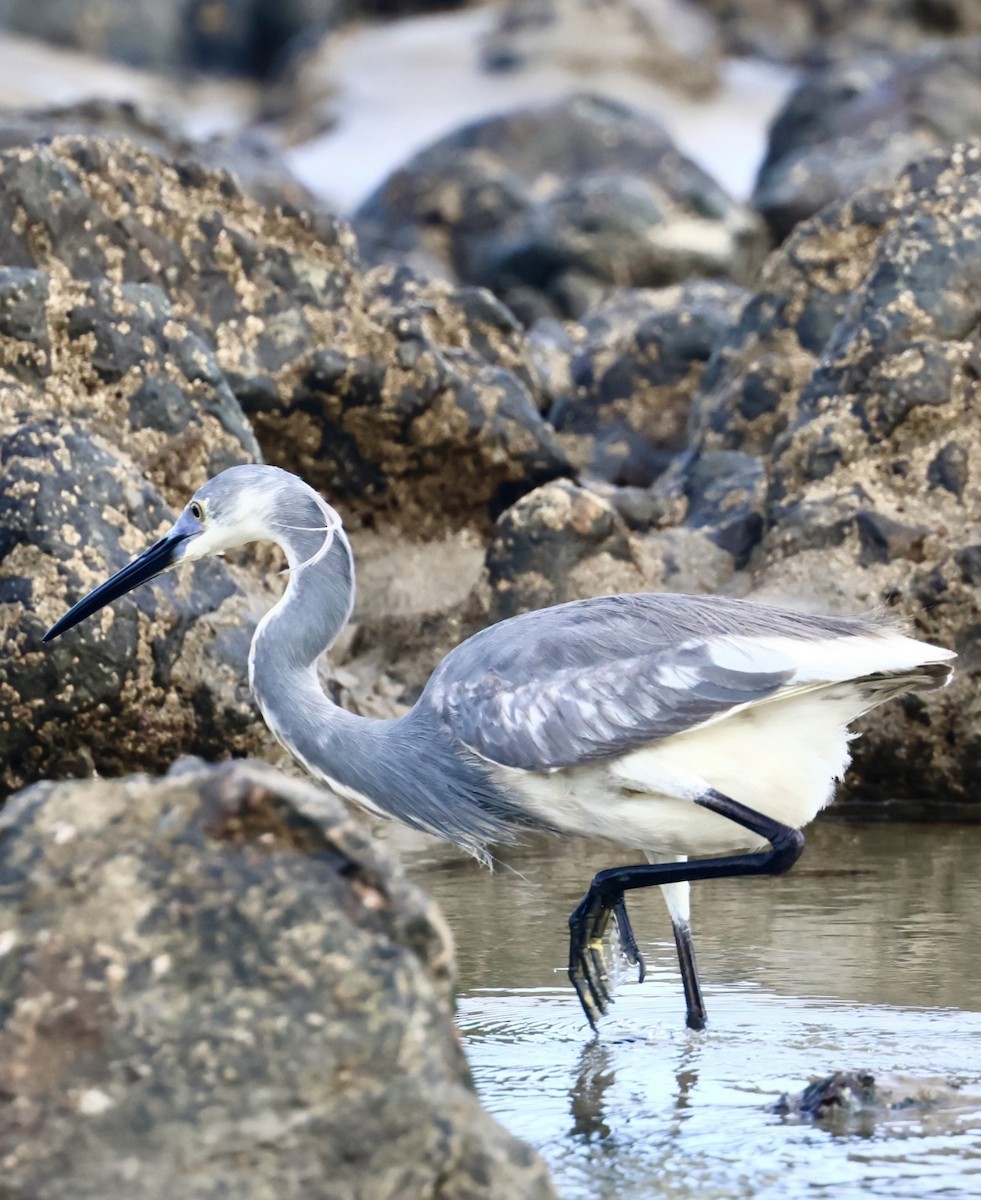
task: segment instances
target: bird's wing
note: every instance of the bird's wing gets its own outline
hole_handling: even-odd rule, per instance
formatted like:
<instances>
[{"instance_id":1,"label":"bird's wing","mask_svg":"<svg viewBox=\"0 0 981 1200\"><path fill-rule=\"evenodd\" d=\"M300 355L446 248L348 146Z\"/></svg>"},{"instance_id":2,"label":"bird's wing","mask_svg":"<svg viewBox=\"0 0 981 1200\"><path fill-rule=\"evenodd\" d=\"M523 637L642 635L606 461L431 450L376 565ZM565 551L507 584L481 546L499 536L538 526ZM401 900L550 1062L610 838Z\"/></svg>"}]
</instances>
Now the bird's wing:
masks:
<instances>
[{"instance_id":1,"label":"bird's wing","mask_svg":"<svg viewBox=\"0 0 981 1200\"><path fill-rule=\"evenodd\" d=\"M641 596L600 598L527 614L477 635L446 657L421 698L435 709L451 735L480 756L497 764L535 771L563 768L620 754L714 720L794 686L796 663L782 645L758 647L746 634L747 606L715 601L706 607L698 598ZM692 600L700 609L680 608L677 600Z\"/></svg>"}]
</instances>

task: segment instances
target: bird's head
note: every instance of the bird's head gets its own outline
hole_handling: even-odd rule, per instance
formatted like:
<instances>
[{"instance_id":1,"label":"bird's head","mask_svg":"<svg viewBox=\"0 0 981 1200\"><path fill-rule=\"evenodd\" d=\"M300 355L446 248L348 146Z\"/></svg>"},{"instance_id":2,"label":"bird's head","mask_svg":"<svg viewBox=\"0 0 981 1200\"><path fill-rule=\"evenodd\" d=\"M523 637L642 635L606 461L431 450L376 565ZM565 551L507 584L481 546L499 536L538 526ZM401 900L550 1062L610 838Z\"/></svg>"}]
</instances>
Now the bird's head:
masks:
<instances>
[{"instance_id":1,"label":"bird's head","mask_svg":"<svg viewBox=\"0 0 981 1200\"><path fill-rule=\"evenodd\" d=\"M340 524L336 515L315 492L295 476L272 466L243 465L224 470L196 491L170 530L162 538L78 602L44 634L42 641L50 641L120 597L183 562L202 559L256 540L282 541L284 507L288 505L292 516L314 520L317 530L328 531Z\"/></svg>"}]
</instances>

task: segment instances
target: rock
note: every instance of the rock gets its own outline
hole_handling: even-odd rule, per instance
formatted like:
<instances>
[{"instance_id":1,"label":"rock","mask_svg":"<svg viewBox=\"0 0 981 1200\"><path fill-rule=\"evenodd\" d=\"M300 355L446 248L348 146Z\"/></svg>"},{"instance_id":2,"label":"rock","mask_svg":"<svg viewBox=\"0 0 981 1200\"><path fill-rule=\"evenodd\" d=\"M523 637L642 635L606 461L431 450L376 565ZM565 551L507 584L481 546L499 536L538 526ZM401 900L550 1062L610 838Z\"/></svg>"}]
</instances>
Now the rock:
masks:
<instances>
[{"instance_id":1,"label":"rock","mask_svg":"<svg viewBox=\"0 0 981 1200\"><path fill-rule=\"evenodd\" d=\"M721 546L715 531L692 527L656 529L641 536L631 534L613 499L564 480L537 489L520 500L499 519L487 551L486 570L489 587L488 619L500 620L534 608L602 594L645 591L710 592L724 590L736 572L733 552ZM662 516L671 511L671 505L659 507Z\"/></svg>"},{"instance_id":2,"label":"rock","mask_svg":"<svg viewBox=\"0 0 981 1200\"><path fill-rule=\"evenodd\" d=\"M637 590L641 579L631 563L626 527L611 506L599 496L568 481L557 481L531 492L499 518L487 552L486 562L491 592L491 619L500 620L528 610L608 591ZM625 572L634 574L636 586L627 589L619 584Z\"/></svg>"},{"instance_id":3,"label":"rock","mask_svg":"<svg viewBox=\"0 0 981 1200\"><path fill-rule=\"evenodd\" d=\"M839 1132L859 1132L868 1136L890 1122L915 1120L941 1122L945 1113L956 1115L956 1110L974 1109L978 1102L978 1095L965 1090L958 1082L937 1078L918 1078L902 1075L892 1075L878 1078L868 1071L838 1071L813 1082L798 1095L783 1094L773 1108L779 1115L811 1121Z\"/></svg>"},{"instance_id":4,"label":"rock","mask_svg":"<svg viewBox=\"0 0 981 1200\"><path fill-rule=\"evenodd\" d=\"M293 41L363 12L376 16L401 5L387 0L292 0L288 3L266 3L261 0L47 0L40 4L24 0L8 0L4 7L4 24L9 28L55 44L75 47L95 57L117 60L136 67L173 72L195 70L222 75L248 75L264 77L274 72ZM410 11L423 6L423 0L400 6Z\"/></svg>"},{"instance_id":5,"label":"rock","mask_svg":"<svg viewBox=\"0 0 981 1200\"><path fill-rule=\"evenodd\" d=\"M13 797L0 816L0 881L5 899L0 924L0 981L5 1016L0 1034L0 1141L7 1194L49 1200L78 1197L208 1200L234 1195L249 1200L385 1200L393 1196L463 1200L555 1197L544 1166L531 1149L501 1129L479 1106L450 1016L453 958L450 934L438 910L322 791L249 762L210 767L187 761L168 777L37 785Z\"/></svg>"},{"instance_id":6,"label":"rock","mask_svg":"<svg viewBox=\"0 0 981 1200\"><path fill-rule=\"evenodd\" d=\"M515 72L529 65L553 67L586 76L609 71L655 80L698 98L708 95L719 85L719 48L714 23L687 0L603 0L600 4L586 0L511 0L502 7L495 25L483 41L481 58L486 70Z\"/></svg>"},{"instance_id":7,"label":"rock","mask_svg":"<svg viewBox=\"0 0 981 1200\"><path fill-rule=\"evenodd\" d=\"M752 278L765 247L760 223L679 151L657 121L612 101L581 95L558 103L517 111L473 123L431 145L394 172L360 208L354 219L362 250L368 261L407 261L428 272L438 269L452 280L490 287L526 323L547 315L578 316L615 287L661 286L693 276L725 276L740 282Z\"/></svg>"},{"instance_id":8,"label":"rock","mask_svg":"<svg viewBox=\"0 0 981 1200\"><path fill-rule=\"evenodd\" d=\"M722 451L703 455L696 459L686 474L685 485L688 507L685 523L689 529L703 529L713 542L732 556L735 568L739 571L748 565L752 551L761 539L765 523L767 492L767 478L764 464L757 458L736 452Z\"/></svg>"},{"instance_id":9,"label":"rock","mask_svg":"<svg viewBox=\"0 0 981 1200\"><path fill-rule=\"evenodd\" d=\"M246 381L234 380L269 459L284 464L344 502L347 512L389 518L418 539L469 523L485 528L511 502L536 485L568 472L568 461L533 399L538 380L516 324L508 311L486 292L427 283L405 268L382 268L370 274L364 283L364 322L344 328L299 364L276 400L263 389L251 395Z\"/></svg>"},{"instance_id":10,"label":"rock","mask_svg":"<svg viewBox=\"0 0 981 1200\"><path fill-rule=\"evenodd\" d=\"M0 437L0 506L5 514L0 534L0 628L7 651L0 662L0 792L45 775L115 774L138 767L161 770L183 749L212 757L268 750L274 743L254 711L247 684L247 660L252 628L269 600L254 581L246 595L228 570L212 559L178 575L164 575L51 645L41 647L40 635L68 606L121 567L168 527L175 515L140 472L113 452L104 440L68 420L52 418L29 422Z\"/></svg>"},{"instance_id":11,"label":"rock","mask_svg":"<svg viewBox=\"0 0 981 1200\"><path fill-rule=\"evenodd\" d=\"M574 465L594 477L624 486L647 487L686 446L690 403L714 349L735 322L750 293L732 284L699 281L656 291L621 291L591 310L570 330L563 348L569 363L562 372L549 360L543 372L554 399L548 415ZM553 357L561 351L555 344L549 348Z\"/></svg>"},{"instance_id":12,"label":"rock","mask_svg":"<svg viewBox=\"0 0 981 1200\"><path fill-rule=\"evenodd\" d=\"M0 261L57 277L105 278L155 297L162 323L165 303L199 340L186 371L202 391L233 397L252 420L267 460L298 473L339 502L351 519L395 522L419 536L454 522L488 526L501 508L536 484L567 471L567 464L531 393L539 385L513 319L494 299L472 289L428 288L405 272L362 275L349 227L324 212L265 207L244 194L232 177L189 160L171 163L129 144L72 136L0 154ZM189 470L158 484L172 504L186 499ZM222 409L236 428L244 424L238 406ZM167 469L179 470L171 449Z\"/></svg>"},{"instance_id":13,"label":"rock","mask_svg":"<svg viewBox=\"0 0 981 1200\"><path fill-rule=\"evenodd\" d=\"M906 164L936 148L981 135L981 37L925 44L908 55L884 52L811 70L790 96L771 127L767 153L758 175L752 203L763 215L778 242L787 236L795 225L833 200L846 197L861 186L892 183Z\"/></svg>"},{"instance_id":14,"label":"rock","mask_svg":"<svg viewBox=\"0 0 981 1200\"><path fill-rule=\"evenodd\" d=\"M822 0L698 0L718 19L721 37L730 54L805 63L817 60L851 57L865 49L886 46L911 51L927 36L981 34L981 12L973 0L864 0L860 5Z\"/></svg>"},{"instance_id":15,"label":"rock","mask_svg":"<svg viewBox=\"0 0 981 1200\"><path fill-rule=\"evenodd\" d=\"M164 158L179 160L192 159L212 169L233 174L245 193L267 206L318 207L316 197L294 176L272 140L256 129L244 129L199 140L189 137L176 122L161 114L148 115L132 102L93 98L75 104L4 112L0 118L0 150L29 145L39 140L69 134L94 137L111 142L130 142Z\"/></svg>"},{"instance_id":16,"label":"rock","mask_svg":"<svg viewBox=\"0 0 981 1200\"><path fill-rule=\"evenodd\" d=\"M54 44L74 47L95 57L113 59L137 67L152 69L165 69L184 61L185 35L185 20L191 5L190 0L124 0L118 3L106 3L102 0L48 0L44 4L28 0L8 0L4 7L4 24L8 28Z\"/></svg>"},{"instance_id":17,"label":"rock","mask_svg":"<svg viewBox=\"0 0 981 1200\"><path fill-rule=\"evenodd\" d=\"M231 465L252 461L260 454L256 439L207 342L176 317L173 307L158 285L147 283L111 283L103 277L87 283L25 267L0 268L0 432L21 429L24 421L39 410L93 425L102 437L126 449L131 460L140 464L149 479L175 503L209 477Z\"/></svg>"},{"instance_id":18,"label":"rock","mask_svg":"<svg viewBox=\"0 0 981 1200\"><path fill-rule=\"evenodd\" d=\"M977 334L981 270L981 146L971 145L936 153L909 167L893 187L863 190L798 227L764 271L763 286L703 376L703 393L694 400L698 453L729 449L764 458L769 479L765 535L752 557L753 584L766 599L801 599L819 609L852 612L888 606L920 637L954 648L961 654L952 686L926 703L912 698L876 709L863 723L865 736L857 741L849 791L860 799L974 800L978 721L976 633L981 624L976 588L970 582L970 548L976 544L981 447L975 433L981 363Z\"/></svg>"}]
</instances>

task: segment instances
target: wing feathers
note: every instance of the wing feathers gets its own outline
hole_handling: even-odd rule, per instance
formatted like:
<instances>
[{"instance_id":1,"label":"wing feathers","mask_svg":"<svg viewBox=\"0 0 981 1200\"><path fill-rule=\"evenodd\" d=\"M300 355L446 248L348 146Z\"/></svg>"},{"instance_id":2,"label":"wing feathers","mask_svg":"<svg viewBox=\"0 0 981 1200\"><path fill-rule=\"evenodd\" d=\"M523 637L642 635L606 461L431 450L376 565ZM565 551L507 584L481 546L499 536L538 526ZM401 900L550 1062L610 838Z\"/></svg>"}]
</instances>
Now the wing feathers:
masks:
<instances>
[{"instance_id":1,"label":"wing feathers","mask_svg":"<svg viewBox=\"0 0 981 1200\"><path fill-rule=\"evenodd\" d=\"M906 637L895 630L864 619L820 618L743 602L700 597L646 595L598 598L530 613L483 631L448 655L433 676L420 701L431 706L452 735L471 750L494 763L534 771L558 769L617 755L726 717L733 711L795 693L873 675L914 675L917 667L945 662L953 653Z\"/></svg>"}]
</instances>

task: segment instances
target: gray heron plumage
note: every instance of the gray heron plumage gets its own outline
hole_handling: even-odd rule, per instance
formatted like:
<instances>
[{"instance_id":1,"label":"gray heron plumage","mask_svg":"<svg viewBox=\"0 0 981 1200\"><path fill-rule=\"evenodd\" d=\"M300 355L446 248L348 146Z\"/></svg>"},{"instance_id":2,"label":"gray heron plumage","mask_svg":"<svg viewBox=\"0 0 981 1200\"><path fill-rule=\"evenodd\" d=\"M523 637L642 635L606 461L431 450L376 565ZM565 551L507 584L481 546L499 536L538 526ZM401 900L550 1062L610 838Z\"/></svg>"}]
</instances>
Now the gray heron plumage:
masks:
<instances>
[{"instance_id":1,"label":"gray heron plumage","mask_svg":"<svg viewBox=\"0 0 981 1200\"><path fill-rule=\"evenodd\" d=\"M270 730L307 770L343 796L369 809L448 839L484 859L492 843L513 841L528 829L601 836L645 854L648 862L601 871L570 918L570 976L592 1025L611 1000L603 940L612 917L627 957L644 970L625 906L627 890L660 885L670 912L682 971L689 1026L700 1027L706 1019L691 945L689 881L720 876L782 873L796 862L804 843L799 831L829 801L848 760L849 725L857 716L892 696L945 685L953 652L915 640L877 619L819 616L728 598L648 594L605 596L527 613L487 628L455 648L438 665L415 705L402 717L385 721L354 715L331 702L320 685L318 663L350 618L355 586L352 550L336 512L307 484L277 467L230 467L198 490L167 535L68 611L43 637L50 640L163 570L255 540L276 541L286 554L289 576L284 595L255 629L249 661L250 685Z\"/></svg>"}]
</instances>

